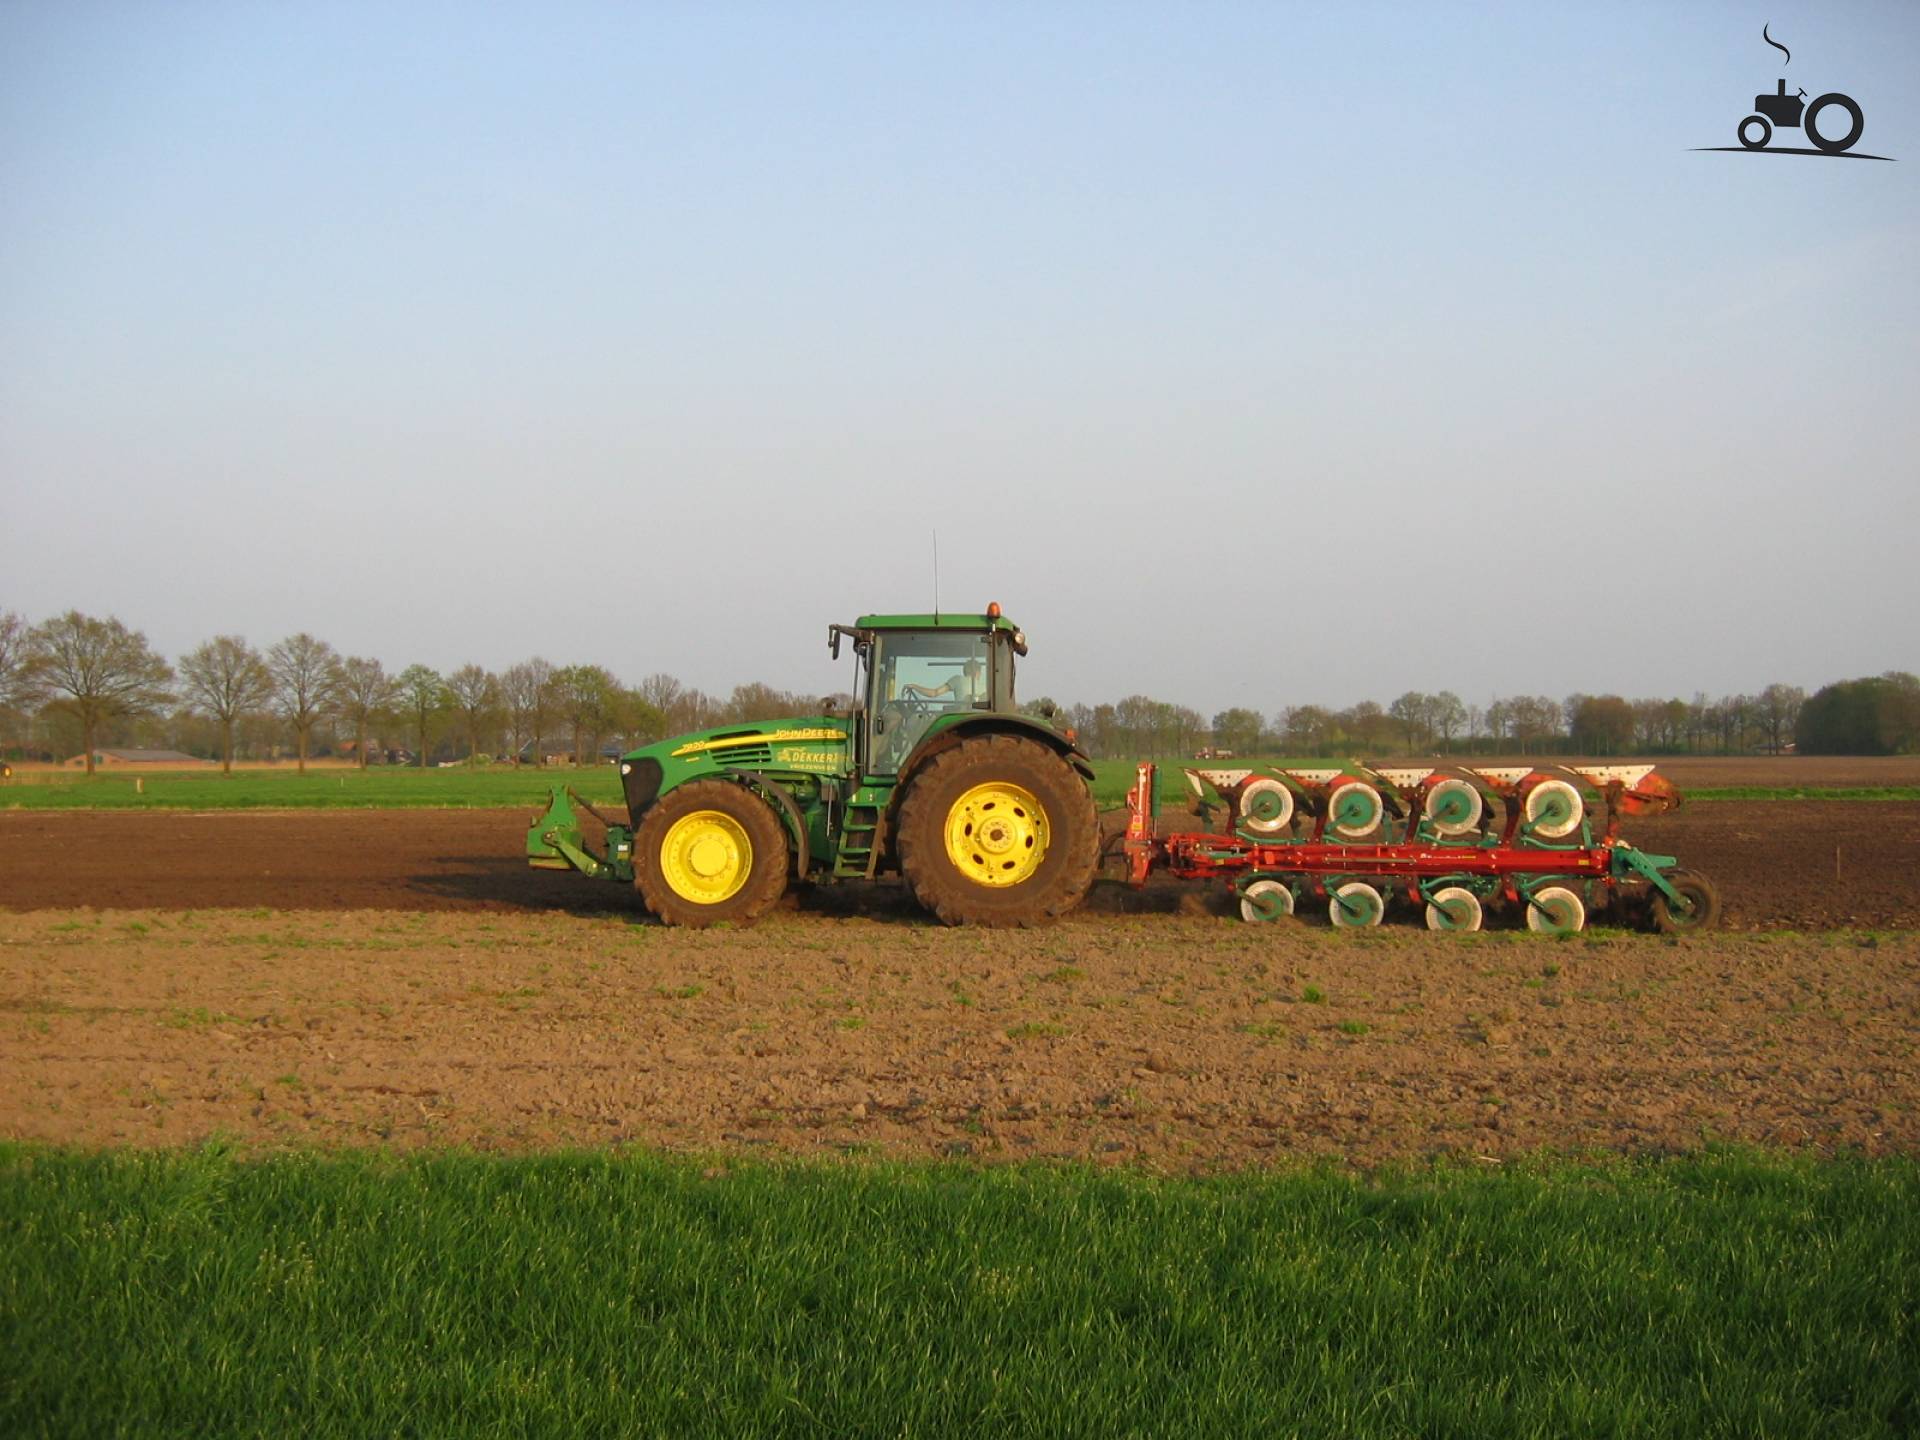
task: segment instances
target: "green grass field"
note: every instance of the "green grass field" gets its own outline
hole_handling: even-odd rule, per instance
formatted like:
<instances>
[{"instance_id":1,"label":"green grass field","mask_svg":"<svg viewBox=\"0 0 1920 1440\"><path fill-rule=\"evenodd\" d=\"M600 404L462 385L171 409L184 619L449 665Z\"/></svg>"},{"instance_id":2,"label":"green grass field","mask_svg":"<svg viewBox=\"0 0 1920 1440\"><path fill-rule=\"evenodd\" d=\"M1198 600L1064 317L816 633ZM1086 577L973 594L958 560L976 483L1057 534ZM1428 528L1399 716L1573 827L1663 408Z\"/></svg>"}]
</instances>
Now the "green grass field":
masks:
<instances>
[{"instance_id":1,"label":"green grass field","mask_svg":"<svg viewBox=\"0 0 1920 1440\"><path fill-rule=\"evenodd\" d=\"M239 771L225 778L216 770L146 774L137 790L134 777L121 773L86 776L64 772L22 774L0 788L0 808L34 809L475 808L544 805L552 784L565 782L593 803L622 801L619 778L613 765L580 769L514 769L507 767L424 769L386 768L314 771L303 777L289 771ZM1687 790L1689 800L1787 800L1920 801L1920 787L1741 787ZM1104 808L1121 805L1136 773L1132 761L1102 761L1095 764L1094 798ZM1177 760L1161 765L1157 783L1163 801L1180 803L1188 793ZM1316 762L1286 761L1287 765L1310 766Z\"/></svg>"},{"instance_id":2,"label":"green grass field","mask_svg":"<svg viewBox=\"0 0 1920 1440\"><path fill-rule=\"evenodd\" d=\"M217 1151L76 1153L0 1146L0 1434L1076 1435L1849 1436L1912 1434L1920 1418L1920 1161L1798 1160L1741 1154L1484 1171L1420 1170L1366 1179L1321 1170L1195 1180L1063 1169L826 1164L716 1168L654 1156L291 1155L247 1161Z\"/></svg>"}]
</instances>

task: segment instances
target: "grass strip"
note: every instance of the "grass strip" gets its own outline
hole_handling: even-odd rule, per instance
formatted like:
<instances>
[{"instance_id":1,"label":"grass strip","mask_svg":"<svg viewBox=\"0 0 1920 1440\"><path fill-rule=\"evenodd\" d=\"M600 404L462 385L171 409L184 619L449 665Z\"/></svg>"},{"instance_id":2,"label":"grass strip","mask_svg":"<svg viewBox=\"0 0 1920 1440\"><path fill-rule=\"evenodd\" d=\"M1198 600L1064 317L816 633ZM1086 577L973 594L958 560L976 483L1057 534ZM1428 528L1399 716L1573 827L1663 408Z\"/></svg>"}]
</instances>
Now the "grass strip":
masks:
<instances>
[{"instance_id":1,"label":"grass strip","mask_svg":"<svg viewBox=\"0 0 1920 1440\"><path fill-rule=\"evenodd\" d=\"M297 1154L247 1160L219 1151L82 1153L0 1147L0 1433L30 1434L1291 1435L1899 1435L1920 1426L1920 1161L1807 1159L1724 1152L1655 1162L1553 1163L1496 1170L1421 1169L1365 1178L1322 1170L1179 1180L1080 1169L773 1165L721 1169L650 1154L536 1156Z\"/></svg>"},{"instance_id":2,"label":"grass strip","mask_svg":"<svg viewBox=\"0 0 1920 1440\"><path fill-rule=\"evenodd\" d=\"M585 769L381 769L315 772L305 776L284 772L241 771L230 777L201 772L161 772L136 778L123 774L22 776L0 789L0 808L37 810L108 809L156 810L466 808L544 807L554 784L568 784L593 804L624 804L616 768L602 765ZM1920 786L1813 787L1718 787L1686 790L1687 799L1699 801L1759 800L1920 801ZM1122 804L1136 774L1132 762L1096 761L1092 788L1097 804L1107 809ZM1184 805L1191 795L1178 765L1170 762L1160 767L1156 783L1163 804Z\"/></svg>"},{"instance_id":3,"label":"grass strip","mask_svg":"<svg viewBox=\"0 0 1920 1440\"><path fill-rule=\"evenodd\" d=\"M93 809L160 810L466 808L545 808L554 785L566 784L592 803L624 804L618 773L613 765L580 769L530 769L496 768L332 770L308 773L240 771L227 778L218 773L164 772L134 777L123 775L20 777L0 791L0 808L43 810Z\"/></svg>"}]
</instances>

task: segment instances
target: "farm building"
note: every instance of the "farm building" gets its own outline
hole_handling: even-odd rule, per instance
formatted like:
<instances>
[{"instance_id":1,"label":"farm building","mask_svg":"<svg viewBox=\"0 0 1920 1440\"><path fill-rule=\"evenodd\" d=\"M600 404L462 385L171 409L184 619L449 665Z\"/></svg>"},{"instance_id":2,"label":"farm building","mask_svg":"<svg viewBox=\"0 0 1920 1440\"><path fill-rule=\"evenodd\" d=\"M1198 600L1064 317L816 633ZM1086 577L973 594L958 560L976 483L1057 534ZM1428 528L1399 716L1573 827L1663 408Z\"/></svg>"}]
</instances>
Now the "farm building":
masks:
<instances>
[{"instance_id":1,"label":"farm building","mask_svg":"<svg viewBox=\"0 0 1920 1440\"><path fill-rule=\"evenodd\" d=\"M95 767L139 767L146 766L172 768L213 764L177 750L155 749L114 748L95 750L94 755ZM68 767L80 768L85 767L87 756L83 753L64 762Z\"/></svg>"}]
</instances>

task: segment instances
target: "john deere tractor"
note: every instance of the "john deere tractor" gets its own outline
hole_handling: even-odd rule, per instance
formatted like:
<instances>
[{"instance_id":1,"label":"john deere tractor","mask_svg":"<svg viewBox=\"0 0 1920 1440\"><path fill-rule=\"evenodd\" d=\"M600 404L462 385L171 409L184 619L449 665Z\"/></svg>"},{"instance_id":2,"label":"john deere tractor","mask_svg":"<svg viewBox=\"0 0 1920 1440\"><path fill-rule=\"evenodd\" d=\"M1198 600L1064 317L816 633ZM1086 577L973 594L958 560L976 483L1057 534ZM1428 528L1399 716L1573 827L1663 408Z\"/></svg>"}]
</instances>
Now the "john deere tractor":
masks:
<instances>
[{"instance_id":1,"label":"john deere tractor","mask_svg":"<svg viewBox=\"0 0 1920 1440\"><path fill-rule=\"evenodd\" d=\"M851 710L704 730L633 750L620 760L627 819L601 814L562 786L527 835L529 864L634 884L648 908L669 924L751 923L776 903L791 883L866 880L897 870L926 908L947 924L1028 925L1058 917L1081 902L1095 869L1098 841L1088 759L1066 732L1015 707L1015 660L1028 652L1023 633L993 605L982 615L870 615L828 631L834 658L850 643L857 669ZM588 847L576 805L606 825L605 853Z\"/></svg>"}]
</instances>

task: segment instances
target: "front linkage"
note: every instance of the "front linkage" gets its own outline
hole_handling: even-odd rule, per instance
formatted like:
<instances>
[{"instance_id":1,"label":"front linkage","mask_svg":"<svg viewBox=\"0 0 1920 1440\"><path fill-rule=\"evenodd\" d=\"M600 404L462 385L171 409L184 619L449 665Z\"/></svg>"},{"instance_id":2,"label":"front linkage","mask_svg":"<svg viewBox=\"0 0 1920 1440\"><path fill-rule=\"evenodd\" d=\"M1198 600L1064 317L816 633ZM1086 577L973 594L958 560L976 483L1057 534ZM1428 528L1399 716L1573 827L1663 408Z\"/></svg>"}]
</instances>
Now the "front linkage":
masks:
<instances>
[{"instance_id":1,"label":"front linkage","mask_svg":"<svg viewBox=\"0 0 1920 1440\"><path fill-rule=\"evenodd\" d=\"M633 880L631 828L624 822L611 819L567 786L554 786L548 809L528 829L526 844L528 863L531 868L565 871L576 870L592 878L612 880L630 884ZM594 854L587 846L575 806L599 820L606 828L606 855Z\"/></svg>"}]
</instances>

